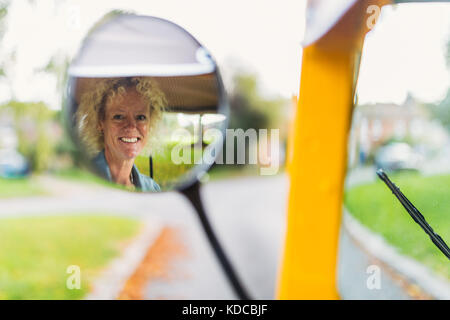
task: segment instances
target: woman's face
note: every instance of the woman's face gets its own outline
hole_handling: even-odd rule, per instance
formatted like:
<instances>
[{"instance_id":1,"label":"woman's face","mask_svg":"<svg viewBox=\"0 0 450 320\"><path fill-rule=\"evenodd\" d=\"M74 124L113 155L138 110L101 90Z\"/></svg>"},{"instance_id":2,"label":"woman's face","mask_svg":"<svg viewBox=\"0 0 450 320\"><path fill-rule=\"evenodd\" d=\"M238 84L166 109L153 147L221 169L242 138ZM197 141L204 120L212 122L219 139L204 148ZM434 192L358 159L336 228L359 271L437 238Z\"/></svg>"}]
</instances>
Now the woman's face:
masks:
<instances>
[{"instance_id":1,"label":"woman's face","mask_svg":"<svg viewBox=\"0 0 450 320\"><path fill-rule=\"evenodd\" d=\"M105 107L105 118L99 125L104 135L105 152L112 156L115 160L122 161L134 159L141 151L146 144L148 139L148 131L150 116L149 111L142 96L134 89L128 89L121 97L116 97L108 102Z\"/></svg>"}]
</instances>

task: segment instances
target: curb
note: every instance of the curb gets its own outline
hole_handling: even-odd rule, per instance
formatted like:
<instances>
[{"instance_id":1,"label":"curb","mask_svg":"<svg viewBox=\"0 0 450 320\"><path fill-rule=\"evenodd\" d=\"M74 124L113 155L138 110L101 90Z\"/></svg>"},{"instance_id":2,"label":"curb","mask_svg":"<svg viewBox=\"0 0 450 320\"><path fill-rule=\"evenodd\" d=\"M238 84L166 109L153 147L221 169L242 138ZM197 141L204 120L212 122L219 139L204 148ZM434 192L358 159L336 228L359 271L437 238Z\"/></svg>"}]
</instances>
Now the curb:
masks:
<instances>
[{"instance_id":1,"label":"curb","mask_svg":"<svg viewBox=\"0 0 450 320\"><path fill-rule=\"evenodd\" d=\"M350 235L356 239L361 246L369 252L376 258L383 262L418 285L421 289L436 299L446 300L450 300L450 281L443 277L434 273L432 270L416 261L398 252L399 251L387 243L384 238L371 231L360 223L344 208L343 221L343 225Z\"/></svg>"},{"instance_id":2,"label":"curb","mask_svg":"<svg viewBox=\"0 0 450 320\"><path fill-rule=\"evenodd\" d=\"M84 298L84 300L114 300L118 297L126 282L132 275L144 258L150 245L154 242L159 235L162 229L162 224L151 219L147 219L142 221L144 225L142 230L139 234L126 248L121 255L113 260L102 272L99 277L95 279L91 285L91 291Z\"/></svg>"}]
</instances>

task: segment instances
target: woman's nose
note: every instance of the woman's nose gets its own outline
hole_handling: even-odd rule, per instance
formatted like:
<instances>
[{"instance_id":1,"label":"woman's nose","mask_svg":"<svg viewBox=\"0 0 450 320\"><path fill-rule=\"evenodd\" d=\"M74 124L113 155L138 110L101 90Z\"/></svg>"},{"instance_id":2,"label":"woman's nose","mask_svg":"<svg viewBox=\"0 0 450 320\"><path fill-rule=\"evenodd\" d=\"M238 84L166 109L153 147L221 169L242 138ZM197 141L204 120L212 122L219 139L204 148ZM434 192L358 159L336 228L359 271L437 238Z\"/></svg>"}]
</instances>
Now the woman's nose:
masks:
<instances>
[{"instance_id":1,"label":"woman's nose","mask_svg":"<svg viewBox=\"0 0 450 320\"><path fill-rule=\"evenodd\" d=\"M125 127L128 128L136 128L136 120L132 117L128 117L127 120Z\"/></svg>"}]
</instances>

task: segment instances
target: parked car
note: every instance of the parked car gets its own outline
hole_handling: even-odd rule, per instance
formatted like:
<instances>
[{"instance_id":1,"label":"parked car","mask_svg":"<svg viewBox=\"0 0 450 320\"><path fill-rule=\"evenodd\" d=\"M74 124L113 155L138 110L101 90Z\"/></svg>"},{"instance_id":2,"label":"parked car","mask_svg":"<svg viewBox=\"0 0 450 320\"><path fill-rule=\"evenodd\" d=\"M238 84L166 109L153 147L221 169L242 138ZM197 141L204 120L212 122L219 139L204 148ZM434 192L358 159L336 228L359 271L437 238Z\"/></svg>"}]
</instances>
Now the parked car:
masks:
<instances>
[{"instance_id":1,"label":"parked car","mask_svg":"<svg viewBox=\"0 0 450 320\"><path fill-rule=\"evenodd\" d=\"M389 171L406 170L419 170L422 158L421 154L417 153L408 143L392 143L387 145L380 148L375 155L375 163L376 167L385 169Z\"/></svg>"},{"instance_id":2,"label":"parked car","mask_svg":"<svg viewBox=\"0 0 450 320\"><path fill-rule=\"evenodd\" d=\"M13 149L0 149L0 178L17 178L27 176L30 172L30 167L28 162L23 155L20 154L17 150Z\"/></svg>"}]
</instances>

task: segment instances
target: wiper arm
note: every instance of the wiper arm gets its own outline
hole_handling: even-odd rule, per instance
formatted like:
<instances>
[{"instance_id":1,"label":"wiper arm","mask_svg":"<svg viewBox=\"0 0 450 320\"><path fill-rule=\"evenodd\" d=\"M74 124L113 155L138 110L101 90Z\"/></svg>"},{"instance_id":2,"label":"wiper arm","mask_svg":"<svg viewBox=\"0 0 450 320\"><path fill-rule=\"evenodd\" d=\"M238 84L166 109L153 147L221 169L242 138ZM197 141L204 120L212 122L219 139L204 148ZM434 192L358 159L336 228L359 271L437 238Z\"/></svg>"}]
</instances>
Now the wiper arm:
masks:
<instances>
[{"instance_id":1,"label":"wiper arm","mask_svg":"<svg viewBox=\"0 0 450 320\"><path fill-rule=\"evenodd\" d=\"M416 223L420 225L420 226L430 238L433 243L437 246L446 257L450 260L450 249L442 238L437 234L434 231L431 227L427 222L422 214L418 210L406 197L395 184L391 181L387 175L382 169L378 169L376 172L380 179L385 182L385 183L407 211Z\"/></svg>"}]
</instances>

